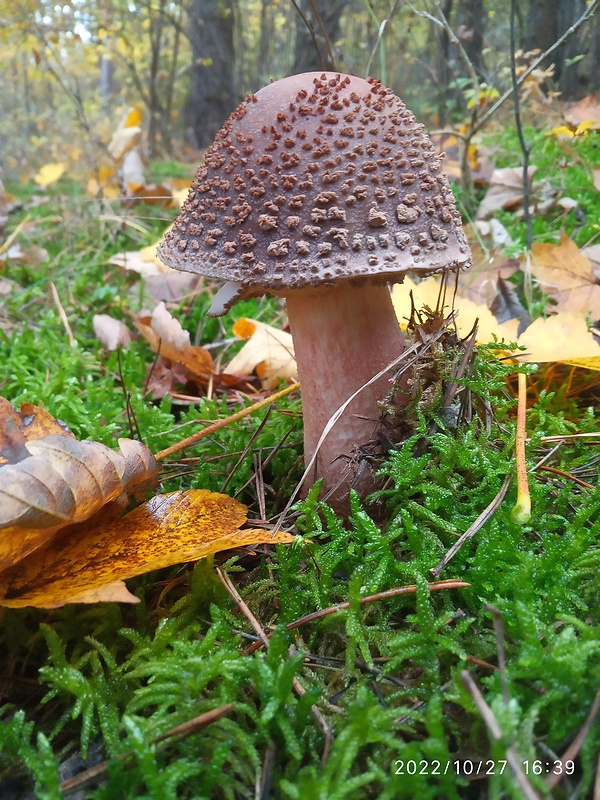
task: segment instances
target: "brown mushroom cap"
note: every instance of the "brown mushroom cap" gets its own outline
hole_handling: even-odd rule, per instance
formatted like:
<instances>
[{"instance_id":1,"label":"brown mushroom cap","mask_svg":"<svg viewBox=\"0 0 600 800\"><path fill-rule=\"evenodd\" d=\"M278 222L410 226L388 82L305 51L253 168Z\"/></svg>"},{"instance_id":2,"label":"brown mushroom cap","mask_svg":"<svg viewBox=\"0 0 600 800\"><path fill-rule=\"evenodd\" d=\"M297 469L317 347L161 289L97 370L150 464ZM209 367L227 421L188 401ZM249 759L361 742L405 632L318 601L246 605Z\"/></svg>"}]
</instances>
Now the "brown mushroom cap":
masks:
<instances>
[{"instance_id":1,"label":"brown mushroom cap","mask_svg":"<svg viewBox=\"0 0 600 800\"><path fill-rule=\"evenodd\" d=\"M343 279L358 284L375 275L377 282L401 282L408 269L424 275L470 265L470 253L452 193L430 139L401 100L379 82L335 73L303 73L273 83L246 99L231 115L208 150L179 216L157 251L161 259L171 267L242 284L224 306L243 296L278 293L321 283L332 285Z\"/></svg>"}]
</instances>

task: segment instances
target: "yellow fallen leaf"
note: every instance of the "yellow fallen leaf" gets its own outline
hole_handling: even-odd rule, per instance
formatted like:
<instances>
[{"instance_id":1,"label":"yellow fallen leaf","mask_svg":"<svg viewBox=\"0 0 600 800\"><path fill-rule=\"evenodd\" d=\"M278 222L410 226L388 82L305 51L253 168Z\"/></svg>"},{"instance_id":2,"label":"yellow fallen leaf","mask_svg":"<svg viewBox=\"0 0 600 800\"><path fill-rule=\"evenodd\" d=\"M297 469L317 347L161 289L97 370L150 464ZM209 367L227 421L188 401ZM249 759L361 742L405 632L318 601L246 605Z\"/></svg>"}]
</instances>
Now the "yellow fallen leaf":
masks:
<instances>
[{"instance_id":1,"label":"yellow fallen leaf","mask_svg":"<svg viewBox=\"0 0 600 800\"><path fill-rule=\"evenodd\" d=\"M466 337L472 330L477 321L478 326L477 337L478 343L483 344L493 342L495 338L508 343L516 341L519 320L515 319L502 323L498 322L486 305L478 304L467 298L457 296L454 300L454 308L456 312L456 325L461 336ZM392 294L393 304L401 326L405 328L411 312L411 308L409 292L413 293L414 304L417 311L425 305L432 310L436 309L440 292L440 284L433 276L417 284L407 277L402 284L395 285ZM450 313L453 290L450 286L446 293L445 314Z\"/></svg>"},{"instance_id":2,"label":"yellow fallen leaf","mask_svg":"<svg viewBox=\"0 0 600 800\"><path fill-rule=\"evenodd\" d=\"M228 496L203 490L191 490L156 497L123 517L115 517L105 520L102 514L71 528L49 547L36 552L20 563L0 573L0 605L12 607L56 607L70 602L95 601L93 593L101 600L137 601L131 596L124 596L122 584L114 583L150 571L183 562L194 561L220 551L242 546L263 543L291 543L295 538L281 531L274 535L267 529L239 529L246 521L246 506ZM107 588L114 584L114 597Z\"/></svg>"},{"instance_id":3,"label":"yellow fallen leaf","mask_svg":"<svg viewBox=\"0 0 600 800\"><path fill-rule=\"evenodd\" d=\"M579 249L575 243L563 232L559 244L547 243L534 243L532 247L531 269L544 291L556 300L556 311L573 311L582 315L591 314L593 319L600 319L600 286L596 285L593 267L590 261Z\"/></svg>"},{"instance_id":4,"label":"yellow fallen leaf","mask_svg":"<svg viewBox=\"0 0 600 800\"><path fill-rule=\"evenodd\" d=\"M574 312L563 312L551 317L534 321L521 335L517 336L519 320L512 319L500 324L486 306L457 295L454 299L454 308L457 312L456 323L461 336L467 336L478 319L477 343L482 344L493 342L495 336L498 341L514 342L527 348L525 354L517 353L519 360L531 363L546 362L564 363L600 371L600 345L587 327L584 316ZM426 305L433 310L437 305L440 288L439 281L432 277L416 285L407 277L403 284L394 286L392 297L395 310L402 326L406 328L406 321L410 315L410 303L409 292L412 288L415 307L419 309ZM449 313L453 292L448 288L446 296L445 313Z\"/></svg>"},{"instance_id":5,"label":"yellow fallen leaf","mask_svg":"<svg viewBox=\"0 0 600 800\"><path fill-rule=\"evenodd\" d=\"M596 370L600 370L600 346L593 334L589 331L584 318L580 314L573 312L563 312L548 318L535 320L520 336L519 343L527 348L525 359L530 362L558 362L581 366Z\"/></svg>"},{"instance_id":6,"label":"yellow fallen leaf","mask_svg":"<svg viewBox=\"0 0 600 800\"><path fill-rule=\"evenodd\" d=\"M62 176L66 170L68 165L64 162L46 164L40 168L34 179L39 186L46 187L57 181Z\"/></svg>"},{"instance_id":7,"label":"yellow fallen leaf","mask_svg":"<svg viewBox=\"0 0 600 800\"><path fill-rule=\"evenodd\" d=\"M256 372L266 386L272 386L278 379L297 378L297 370L291 334L256 320L240 318L233 327L233 333L239 338L248 340L246 344L224 369L225 373L236 375L250 375Z\"/></svg>"}]
</instances>

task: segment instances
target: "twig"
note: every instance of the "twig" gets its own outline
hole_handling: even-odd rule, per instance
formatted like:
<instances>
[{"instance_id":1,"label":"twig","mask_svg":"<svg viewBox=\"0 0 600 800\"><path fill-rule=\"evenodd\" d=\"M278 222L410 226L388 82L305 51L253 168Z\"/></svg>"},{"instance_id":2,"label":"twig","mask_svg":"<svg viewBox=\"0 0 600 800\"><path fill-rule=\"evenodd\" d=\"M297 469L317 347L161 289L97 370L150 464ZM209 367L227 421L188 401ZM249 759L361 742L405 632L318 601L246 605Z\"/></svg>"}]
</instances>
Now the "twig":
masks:
<instances>
[{"instance_id":1,"label":"twig","mask_svg":"<svg viewBox=\"0 0 600 800\"><path fill-rule=\"evenodd\" d=\"M149 744L153 745L175 736L188 736L219 720L235 709L235 704L226 704L216 709L206 712L171 729L150 740ZM109 762L105 761L84 771L60 784L61 796L70 794L102 779L109 767ZM135 756L134 750L115 756L117 761L124 761Z\"/></svg>"},{"instance_id":2,"label":"twig","mask_svg":"<svg viewBox=\"0 0 600 800\"><path fill-rule=\"evenodd\" d=\"M511 512L511 519L518 524L524 524L528 522L531 516L531 501L528 482L527 467L525 457L526 427L526 399L527 389L525 373L518 372L518 402L515 453L517 480L517 501Z\"/></svg>"},{"instance_id":3,"label":"twig","mask_svg":"<svg viewBox=\"0 0 600 800\"><path fill-rule=\"evenodd\" d=\"M500 674L503 697L506 706L508 707L510 699L506 671L506 662L504 646L504 629L502 615L499 608L491 604L486 604L486 608L492 615L497 644L498 666Z\"/></svg>"},{"instance_id":4,"label":"twig","mask_svg":"<svg viewBox=\"0 0 600 800\"><path fill-rule=\"evenodd\" d=\"M163 460L167 457L188 447L228 425L241 419L295 391L300 388L300 383L297 382L276 393L265 398L252 405L241 410L226 418L219 420L213 424L169 447L155 455L157 461Z\"/></svg>"},{"instance_id":5,"label":"twig","mask_svg":"<svg viewBox=\"0 0 600 800\"><path fill-rule=\"evenodd\" d=\"M589 713L584 723L571 744L560 759L562 765L564 766L566 762L574 760L578 754L587 736L596 716L600 710L600 690L598 690ZM547 777L546 782L547 786L551 789L558 784L565 775L564 769L561 769L558 773L554 771Z\"/></svg>"},{"instance_id":6,"label":"twig","mask_svg":"<svg viewBox=\"0 0 600 800\"><path fill-rule=\"evenodd\" d=\"M467 671L461 671L461 677L466 688L478 709L486 726L494 740L500 742L503 737L502 731L491 709L484 698L475 682ZM519 787L526 800L539 800L539 795L532 787L521 767L522 760L512 745L505 747L506 760L512 771Z\"/></svg>"},{"instance_id":7,"label":"twig","mask_svg":"<svg viewBox=\"0 0 600 800\"><path fill-rule=\"evenodd\" d=\"M441 572L469 539L473 537L480 529L493 515L497 511L505 496L513 476L508 473L498 493L492 501L467 530L460 537L444 556L436 567L430 570L431 574L435 577L439 576Z\"/></svg>"},{"instance_id":8,"label":"twig","mask_svg":"<svg viewBox=\"0 0 600 800\"><path fill-rule=\"evenodd\" d=\"M243 600L228 575L224 573L217 567L216 571L219 578L230 595L234 600L242 613L250 623L259 638L255 644L269 646L269 638L260 624L247 605ZM325 738L325 743L322 758L322 764L326 763L331 747L333 740L331 731L324 718L319 708L314 704L310 707L313 715ZM301 697L306 693L306 691L297 677L293 677L293 683L294 689L297 695ZM243 655L247 655L250 652L248 648Z\"/></svg>"},{"instance_id":9,"label":"twig","mask_svg":"<svg viewBox=\"0 0 600 800\"><path fill-rule=\"evenodd\" d=\"M593 1L578 20L542 54L536 59L530 65L519 77L517 81L517 86L520 86L533 71L539 67L545 60L565 43L587 20L591 18L598 7L599 0L593 0ZM513 91L512 85L477 121L473 127L472 136L479 131L504 103L511 95Z\"/></svg>"},{"instance_id":10,"label":"twig","mask_svg":"<svg viewBox=\"0 0 600 800\"><path fill-rule=\"evenodd\" d=\"M319 619L342 610L350 608L350 602L344 602L311 613L292 622L286 625L286 631L292 630ZM360 605L364 605L369 603L391 598L402 595L415 593L417 588L416 585L407 585L409 586L398 587L361 598ZM463 581L452 579L429 583L429 591L439 591L448 589L467 588L472 584ZM264 644L257 640L244 651L245 656L259 649Z\"/></svg>"},{"instance_id":11,"label":"twig","mask_svg":"<svg viewBox=\"0 0 600 800\"><path fill-rule=\"evenodd\" d=\"M554 473L559 475L580 485L585 488L592 489L592 490L596 488L595 486L584 481L569 473L563 471L557 468L546 466L542 466L538 468L543 471Z\"/></svg>"},{"instance_id":12,"label":"twig","mask_svg":"<svg viewBox=\"0 0 600 800\"><path fill-rule=\"evenodd\" d=\"M256 634L265 646L268 646L268 638L264 630L247 605L242 599L227 573L224 573L216 566L216 572L223 585L234 600L246 618L250 623Z\"/></svg>"},{"instance_id":13,"label":"twig","mask_svg":"<svg viewBox=\"0 0 600 800\"><path fill-rule=\"evenodd\" d=\"M522 169L523 179L523 212L526 225L526 243L527 251L531 250L533 238L532 220L530 206L530 189L528 168L531 148L526 144L521 121L520 104L516 70L516 55L515 26L516 0L511 0L510 19L510 50L511 72L515 121L518 138L523 155L523 165Z\"/></svg>"},{"instance_id":14,"label":"twig","mask_svg":"<svg viewBox=\"0 0 600 800\"><path fill-rule=\"evenodd\" d=\"M69 344L73 347L77 345L77 342L70 327L66 313L60 299L55 285L53 281L50 281L50 287L53 299L66 332L69 340Z\"/></svg>"}]
</instances>

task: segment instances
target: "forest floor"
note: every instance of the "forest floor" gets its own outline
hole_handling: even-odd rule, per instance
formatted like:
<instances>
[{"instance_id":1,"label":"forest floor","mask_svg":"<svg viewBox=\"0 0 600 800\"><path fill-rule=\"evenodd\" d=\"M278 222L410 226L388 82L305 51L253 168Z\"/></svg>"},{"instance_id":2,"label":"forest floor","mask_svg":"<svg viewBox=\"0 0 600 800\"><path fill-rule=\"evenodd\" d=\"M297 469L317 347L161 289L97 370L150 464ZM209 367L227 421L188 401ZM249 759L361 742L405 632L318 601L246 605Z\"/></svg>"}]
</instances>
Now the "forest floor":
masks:
<instances>
[{"instance_id":1,"label":"forest floor","mask_svg":"<svg viewBox=\"0 0 600 800\"><path fill-rule=\"evenodd\" d=\"M121 800L279 797L301 800L600 797L600 604L599 373L561 357L537 367L514 356L524 352L494 343L475 347L467 368L455 373L464 351L449 346L434 363L442 386L457 385L451 409L436 399L414 401L411 434L392 451L381 469L387 480L377 499L384 518L376 523L357 499L346 523L317 501L314 491L289 514L285 527L298 536L294 544L248 546L130 579L127 586L140 603L72 604L57 609L3 608L1 646L0 798ZM111 213L98 201L90 201L80 183L64 176L49 188L6 186L21 206L11 213L4 237L17 230L23 253L0 262L0 394L12 403L33 402L66 424L76 437L114 446L117 436L140 438L156 453L269 393L257 380L213 390L156 357L144 336L133 336L127 348L106 352L95 337L93 315L108 314L133 327L131 318L157 301L147 278L107 263L117 252L138 251L159 238L175 212L143 203ZM250 519L271 519L283 510L302 473L301 393L294 392L163 461L159 492L200 488L225 493L248 505ZM600 131L567 140L529 129L537 186L549 187L550 204L534 212L533 231L537 245L585 247L600 233L600 192L593 182L600 166ZM239 318L255 318L279 328L286 323L282 307L274 297L243 301L219 321L205 317L214 287L206 287L167 305L196 345L227 361L242 345L231 330ZM526 447L532 510L529 521L514 521L517 369L528 374ZM543 319L556 303L519 267L507 277L518 312ZM525 224L516 204L492 213L510 237L493 251L503 263L524 261ZM511 131L489 135L486 149L496 168L520 167L522 154ZM154 181L191 177L194 168L164 162L151 165ZM471 239L492 265L484 228L471 226ZM432 573L462 534L474 532L444 567ZM458 194L470 220L487 187L476 188L476 203ZM217 577L215 566L230 578L243 602ZM247 606L269 641L250 623Z\"/></svg>"}]
</instances>

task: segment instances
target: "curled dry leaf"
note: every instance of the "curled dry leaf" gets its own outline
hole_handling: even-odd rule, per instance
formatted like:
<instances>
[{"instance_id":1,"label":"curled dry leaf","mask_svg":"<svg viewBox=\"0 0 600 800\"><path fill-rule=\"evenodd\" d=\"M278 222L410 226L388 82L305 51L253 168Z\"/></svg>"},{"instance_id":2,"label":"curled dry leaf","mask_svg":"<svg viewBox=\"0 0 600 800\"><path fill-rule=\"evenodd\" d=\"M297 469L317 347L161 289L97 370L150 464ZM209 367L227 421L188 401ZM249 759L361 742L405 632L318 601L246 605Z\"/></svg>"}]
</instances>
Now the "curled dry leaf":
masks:
<instances>
[{"instance_id":1,"label":"curled dry leaf","mask_svg":"<svg viewBox=\"0 0 600 800\"><path fill-rule=\"evenodd\" d=\"M291 543L295 538L281 531L274 535L267 529L239 529L246 521L246 506L228 496L203 490L191 490L156 497L123 517L109 516L102 512L91 520L72 527L51 546L38 551L25 560L0 574L0 605L15 607L29 606L54 607L71 602L96 602L103 600L138 602L122 585L123 580L149 571L183 562L196 560L226 549L261 543Z\"/></svg>"},{"instance_id":2,"label":"curled dry leaf","mask_svg":"<svg viewBox=\"0 0 600 800\"><path fill-rule=\"evenodd\" d=\"M490 180L490 185L480 205L476 215L477 220L484 220L490 217L499 209L515 209L523 204L523 170L519 168L503 168L494 170ZM530 185L537 170L536 165L528 168L528 176Z\"/></svg>"},{"instance_id":3,"label":"curled dry leaf","mask_svg":"<svg viewBox=\"0 0 600 800\"><path fill-rule=\"evenodd\" d=\"M121 345L126 350L131 340L131 335L129 330L123 322L105 314L96 314L93 318L93 324L95 336L99 339L104 349L110 352L118 349Z\"/></svg>"},{"instance_id":4,"label":"curled dry leaf","mask_svg":"<svg viewBox=\"0 0 600 800\"><path fill-rule=\"evenodd\" d=\"M237 375L249 375L256 373L266 386L272 386L279 379L286 379L290 378L297 380L297 370L291 334L256 320L240 318L233 327L233 333L241 339L248 340L246 344L224 369L226 373Z\"/></svg>"},{"instance_id":5,"label":"curled dry leaf","mask_svg":"<svg viewBox=\"0 0 600 800\"><path fill-rule=\"evenodd\" d=\"M182 327L180 323L167 310L165 304L161 302L152 313L144 312L133 319L139 332L149 343L153 351L175 363L183 365L191 375L207 380L213 372L214 368L212 358L209 352L203 348L191 345L189 335Z\"/></svg>"},{"instance_id":6,"label":"curled dry leaf","mask_svg":"<svg viewBox=\"0 0 600 800\"><path fill-rule=\"evenodd\" d=\"M172 269L159 260L156 255L156 249L161 240L138 251L117 253L108 262L130 271L134 271L145 277L147 291L157 301L177 302L192 291L199 281L199 275L187 273Z\"/></svg>"},{"instance_id":7,"label":"curled dry leaf","mask_svg":"<svg viewBox=\"0 0 600 800\"><path fill-rule=\"evenodd\" d=\"M120 453L97 442L79 441L48 413L29 404L24 404L19 413L5 400L1 398L2 428L0 435L0 570L14 564L51 539L60 530L68 525L85 520L107 504L112 503L120 510L130 494L153 479L159 470L152 453L141 442L125 439L119 441Z\"/></svg>"}]
</instances>

